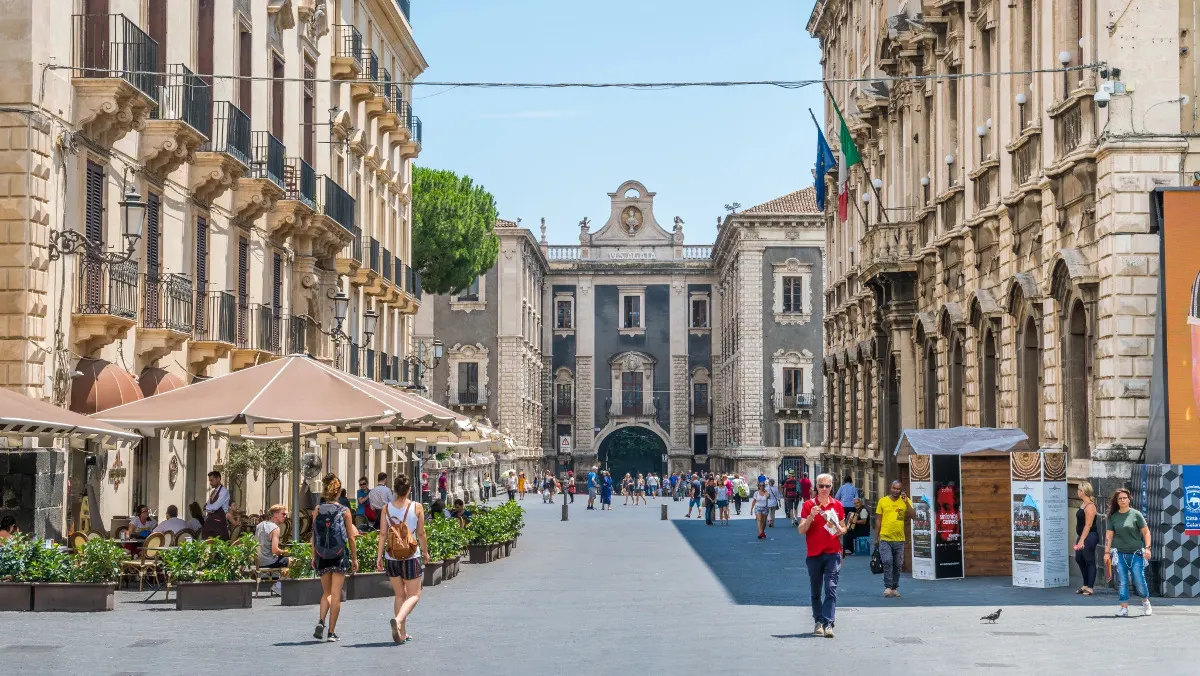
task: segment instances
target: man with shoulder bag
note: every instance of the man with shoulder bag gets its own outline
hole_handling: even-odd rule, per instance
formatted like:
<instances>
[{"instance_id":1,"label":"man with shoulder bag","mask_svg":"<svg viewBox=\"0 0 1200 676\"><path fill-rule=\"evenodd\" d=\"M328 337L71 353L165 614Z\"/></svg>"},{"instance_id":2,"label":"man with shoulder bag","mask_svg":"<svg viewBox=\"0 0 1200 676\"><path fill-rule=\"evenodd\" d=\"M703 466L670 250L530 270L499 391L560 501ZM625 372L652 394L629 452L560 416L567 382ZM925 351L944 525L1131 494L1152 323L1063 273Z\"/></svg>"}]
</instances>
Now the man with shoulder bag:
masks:
<instances>
[{"instance_id":1,"label":"man with shoulder bag","mask_svg":"<svg viewBox=\"0 0 1200 676\"><path fill-rule=\"evenodd\" d=\"M906 525L914 516L915 510L909 498L902 490L902 483L898 480L892 482L888 496L884 496L877 502L873 538L875 551L878 556L884 578L884 597L900 597L898 590L899 579L904 563L906 544ZM875 572L875 553L872 557L872 571Z\"/></svg>"}]
</instances>

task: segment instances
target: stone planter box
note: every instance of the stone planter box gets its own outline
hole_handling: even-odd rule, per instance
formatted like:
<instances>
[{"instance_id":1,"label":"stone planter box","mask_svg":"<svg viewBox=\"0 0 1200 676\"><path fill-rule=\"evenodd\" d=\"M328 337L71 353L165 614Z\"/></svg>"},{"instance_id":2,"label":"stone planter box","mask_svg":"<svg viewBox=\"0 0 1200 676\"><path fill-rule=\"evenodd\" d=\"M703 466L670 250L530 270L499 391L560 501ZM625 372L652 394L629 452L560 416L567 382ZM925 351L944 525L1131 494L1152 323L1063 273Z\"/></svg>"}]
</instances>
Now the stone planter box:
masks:
<instances>
[{"instance_id":1,"label":"stone planter box","mask_svg":"<svg viewBox=\"0 0 1200 676\"><path fill-rule=\"evenodd\" d=\"M390 597L394 594L386 574L382 572L367 572L348 575L345 580L345 600L353 600Z\"/></svg>"},{"instance_id":2,"label":"stone planter box","mask_svg":"<svg viewBox=\"0 0 1200 676\"><path fill-rule=\"evenodd\" d=\"M110 611L114 610L116 583L35 583L33 587L33 610L37 612L95 612Z\"/></svg>"},{"instance_id":3,"label":"stone planter box","mask_svg":"<svg viewBox=\"0 0 1200 676\"><path fill-rule=\"evenodd\" d=\"M0 583L0 611L30 611L32 607L32 585L28 583L6 583Z\"/></svg>"},{"instance_id":4,"label":"stone planter box","mask_svg":"<svg viewBox=\"0 0 1200 676\"><path fill-rule=\"evenodd\" d=\"M444 580L445 561L431 562L424 567L423 580L423 586L429 587L438 585Z\"/></svg>"},{"instance_id":5,"label":"stone planter box","mask_svg":"<svg viewBox=\"0 0 1200 676\"><path fill-rule=\"evenodd\" d=\"M319 604L322 594L322 587L320 578L290 579L281 579L281 606L299 606Z\"/></svg>"},{"instance_id":6,"label":"stone planter box","mask_svg":"<svg viewBox=\"0 0 1200 676\"><path fill-rule=\"evenodd\" d=\"M443 577L446 580L455 578L459 573L459 568L461 560L461 557L456 557L444 562Z\"/></svg>"},{"instance_id":7,"label":"stone planter box","mask_svg":"<svg viewBox=\"0 0 1200 676\"><path fill-rule=\"evenodd\" d=\"M206 610L247 609L251 608L255 583L254 581L236 581L234 582L201 582L179 583L176 589L176 610Z\"/></svg>"},{"instance_id":8,"label":"stone planter box","mask_svg":"<svg viewBox=\"0 0 1200 676\"><path fill-rule=\"evenodd\" d=\"M511 552L514 546L514 540L510 540L502 543L503 551L503 556L507 557L507 556L511 555Z\"/></svg>"},{"instance_id":9,"label":"stone planter box","mask_svg":"<svg viewBox=\"0 0 1200 676\"><path fill-rule=\"evenodd\" d=\"M470 545L468 549L469 551L469 563L474 564L488 563L496 560L500 557L499 550L499 545L483 544L485 545Z\"/></svg>"}]
</instances>

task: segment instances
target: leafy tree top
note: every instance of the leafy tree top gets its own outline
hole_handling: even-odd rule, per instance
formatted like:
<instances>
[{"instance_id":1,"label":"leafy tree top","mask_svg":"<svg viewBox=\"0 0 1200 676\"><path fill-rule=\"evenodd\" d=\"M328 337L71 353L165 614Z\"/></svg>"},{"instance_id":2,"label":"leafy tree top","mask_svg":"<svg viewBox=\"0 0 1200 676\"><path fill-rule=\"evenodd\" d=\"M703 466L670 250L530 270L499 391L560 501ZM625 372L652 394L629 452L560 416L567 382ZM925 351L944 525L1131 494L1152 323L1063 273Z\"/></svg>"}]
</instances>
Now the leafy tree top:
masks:
<instances>
[{"instance_id":1,"label":"leafy tree top","mask_svg":"<svg viewBox=\"0 0 1200 676\"><path fill-rule=\"evenodd\" d=\"M423 290L438 294L452 293L467 288L476 277L494 266L499 250L499 239L494 231L497 211L494 197L481 186L475 184L470 177L460 177L452 171L415 167L413 171L413 267L421 276Z\"/></svg>"}]
</instances>

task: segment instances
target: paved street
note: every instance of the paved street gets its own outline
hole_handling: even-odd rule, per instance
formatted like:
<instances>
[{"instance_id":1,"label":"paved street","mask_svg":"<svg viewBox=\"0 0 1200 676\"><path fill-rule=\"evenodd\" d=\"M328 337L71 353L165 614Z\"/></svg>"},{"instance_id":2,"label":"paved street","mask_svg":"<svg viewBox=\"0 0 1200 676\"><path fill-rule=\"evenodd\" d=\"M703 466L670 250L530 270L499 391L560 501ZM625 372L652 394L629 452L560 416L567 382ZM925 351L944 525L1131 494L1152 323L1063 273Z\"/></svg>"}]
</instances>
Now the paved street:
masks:
<instances>
[{"instance_id":1,"label":"paved street","mask_svg":"<svg viewBox=\"0 0 1200 676\"><path fill-rule=\"evenodd\" d=\"M780 672L789 665L821 664L823 672L867 674L886 673L1064 673L1082 663L1088 672L1126 670L1172 674L1190 673L1200 656L1200 603L1162 601L1152 618L1114 619L1115 593L1084 600L1067 590L1016 590L998 578L932 583L902 582L903 599L882 599L880 578L870 575L865 557L850 559L844 569L836 640L812 638L801 538L781 523L764 543L756 540L753 522L744 516L727 528L706 528L701 520L682 518L681 503L668 502L673 520L660 522L658 504L635 508L616 505L612 513L587 512L579 499L568 523L559 521L560 509L527 497L527 529L512 557L484 566L464 566L458 579L427 590L409 626L416 639L403 647L392 645L387 624L390 598L346 603L338 628L341 644L318 644L310 638L316 608L281 608L277 600L259 599L251 611L175 612L172 605L132 603L146 594L122 593L117 611L106 614L6 614L0 617L4 673L169 674L315 674L384 667L398 673L586 674L705 674L727 669L734 662ZM1005 614L995 626L980 623L978 617L1001 606Z\"/></svg>"}]
</instances>

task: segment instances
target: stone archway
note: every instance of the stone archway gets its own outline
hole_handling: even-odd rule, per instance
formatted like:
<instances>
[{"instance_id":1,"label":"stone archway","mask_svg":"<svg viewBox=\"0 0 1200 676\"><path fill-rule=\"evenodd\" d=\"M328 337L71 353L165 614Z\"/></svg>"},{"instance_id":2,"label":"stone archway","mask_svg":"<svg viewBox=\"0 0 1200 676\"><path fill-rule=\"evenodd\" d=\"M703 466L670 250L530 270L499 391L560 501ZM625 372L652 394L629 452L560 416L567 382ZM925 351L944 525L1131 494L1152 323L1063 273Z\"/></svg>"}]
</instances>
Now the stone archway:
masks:
<instances>
[{"instance_id":1,"label":"stone archway","mask_svg":"<svg viewBox=\"0 0 1200 676\"><path fill-rule=\"evenodd\" d=\"M601 468L610 472L616 485L627 471L635 478L639 473L644 474L651 472L662 474L664 470L663 456L667 454L667 444L661 435L647 427L639 425L630 425L617 428L598 440L597 460Z\"/></svg>"}]
</instances>

